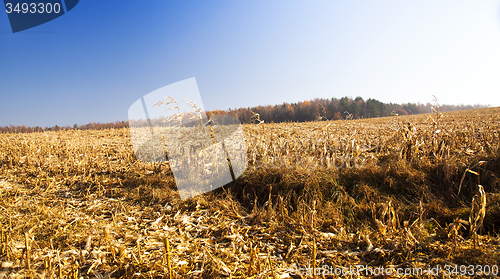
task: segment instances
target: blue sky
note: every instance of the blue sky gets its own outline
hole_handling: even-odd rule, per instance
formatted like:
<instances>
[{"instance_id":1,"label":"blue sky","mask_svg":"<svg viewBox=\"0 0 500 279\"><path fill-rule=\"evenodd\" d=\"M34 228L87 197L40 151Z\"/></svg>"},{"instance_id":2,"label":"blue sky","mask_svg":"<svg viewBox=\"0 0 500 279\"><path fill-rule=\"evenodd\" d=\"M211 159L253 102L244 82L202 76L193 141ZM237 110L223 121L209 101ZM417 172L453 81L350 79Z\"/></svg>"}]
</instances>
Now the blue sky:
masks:
<instances>
[{"instance_id":1,"label":"blue sky","mask_svg":"<svg viewBox=\"0 0 500 279\"><path fill-rule=\"evenodd\" d=\"M0 12L0 125L58 126L126 120L128 109L137 99L159 88L195 76L206 110L223 109L292 102L316 98L351 97L375 98L385 102L431 102L433 94L444 104L483 104L500 106L500 0L466 1L297 1L226 0L222 1L82 1L64 16L34 28L13 34L5 12Z\"/></svg>"}]
</instances>

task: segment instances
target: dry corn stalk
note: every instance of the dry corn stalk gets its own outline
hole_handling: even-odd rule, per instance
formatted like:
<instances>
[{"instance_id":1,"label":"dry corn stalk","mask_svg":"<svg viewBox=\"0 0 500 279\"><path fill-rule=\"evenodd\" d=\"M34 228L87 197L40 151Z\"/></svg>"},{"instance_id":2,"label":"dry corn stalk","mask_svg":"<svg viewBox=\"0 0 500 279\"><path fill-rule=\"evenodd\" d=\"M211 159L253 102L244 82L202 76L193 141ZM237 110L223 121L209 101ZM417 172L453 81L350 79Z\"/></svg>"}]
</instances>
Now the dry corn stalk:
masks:
<instances>
[{"instance_id":1,"label":"dry corn stalk","mask_svg":"<svg viewBox=\"0 0 500 279\"><path fill-rule=\"evenodd\" d=\"M29 239L27 231L25 234L25 260L26 268L27 270L31 270L31 249L29 243Z\"/></svg>"},{"instance_id":2,"label":"dry corn stalk","mask_svg":"<svg viewBox=\"0 0 500 279\"><path fill-rule=\"evenodd\" d=\"M486 213L486 203L487 205L486 194L482 185L478 185L479 193L474 196L472 201L472 205L471 212L469 218L470 230L471 234L474 238L474 245L476 246L478 243L478 239L477 234L478 230L482 227L483 223Z\"/></svg>"},{"instance_id":3,"label":"dry corn stalk","mask_svg":"<svg viewBox=\"0 0 500 279\"><path fill-rule=\"evenodd\" d=\"M167 270L169 278L170 279L172 279L172 271L170 251L170 246L168 238L165 237L164 239L165 253L166 258Z\"/></svg>"},{"instance_id":4,"label":"dry corn stalk","mask_svg":"<svg viewBox=\"0 0 500 279\"><path fill-rule=\"evenodd\" d=\"M477 176L479 181L479 173L475 171L471 170L482 165L486 163L486 161L479 161L479 162L475 164L471 167L466 169L461 179L460 186L459 184L459 189L457 195L460 194L460 193L466 174L469 172Z\"/></svg>"}]
</instances>

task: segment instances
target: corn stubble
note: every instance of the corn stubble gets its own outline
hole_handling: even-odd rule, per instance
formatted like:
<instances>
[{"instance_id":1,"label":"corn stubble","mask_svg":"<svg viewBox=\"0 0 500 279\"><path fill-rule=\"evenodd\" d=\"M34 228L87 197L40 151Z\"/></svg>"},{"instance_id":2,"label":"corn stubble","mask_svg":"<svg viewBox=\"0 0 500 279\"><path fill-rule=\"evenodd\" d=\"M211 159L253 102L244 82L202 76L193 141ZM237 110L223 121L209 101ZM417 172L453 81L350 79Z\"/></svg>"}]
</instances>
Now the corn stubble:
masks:
<instances>
[{"instance_id":1,"label":"corn stubble","mask_svg":"<svg viewBox=\"0 0 500 279\"><path fill-rule=\"evenodd\" d=\"M248 150L249 169L232 184L212 192L183 201L179 199L171 169L167 162L147 163L135 160L128 130L72 131L0 135L0 277L27 278L288 278L292 267L346 267L358 265L393 267L424 267L449 264L499 265L500 175L499 146L500 109L495 108L434 115L398 116L376 119L277 124L260 122L243 126ZM315 278L334 278L317 274ZM360 273L357 278L371 277ZM428 278L421 274L415 278Z\"/></svg>"}]
</instances>

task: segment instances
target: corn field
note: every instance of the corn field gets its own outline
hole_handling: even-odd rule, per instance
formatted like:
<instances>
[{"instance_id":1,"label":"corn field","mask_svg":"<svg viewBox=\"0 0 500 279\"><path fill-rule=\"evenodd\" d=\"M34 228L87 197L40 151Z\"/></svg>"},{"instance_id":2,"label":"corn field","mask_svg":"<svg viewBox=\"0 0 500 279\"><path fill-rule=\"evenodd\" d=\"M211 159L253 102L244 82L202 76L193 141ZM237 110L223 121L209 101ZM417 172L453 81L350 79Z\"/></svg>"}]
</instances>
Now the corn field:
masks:
<instances>
[{"instance_id":1,"label":"corn field","mask_svg":"<svg viewBox=\"0 0 500 279\"><path fill-rule=\"evenodd\" d=\"M0 278L338 278L373 278L367 271L348 275L337 273L358 266L400 269L467 266L489 266L489 272L469 274L458 268L451 275L458 278L495 278L494 268L500 265L499 231L500 225L500 108L368 119L291 123L244 124L243 131L247 149L248 169L235 181L214 191L185 200L181 199L168 161L148 163L135 158L129 129L45 132L25 134L0 134ZM443 272L437 276L429 274L410 274L406 278L448 278ZM300 268L313 272L297 273ZM394 274L382 278L400 278Z\"/></svg>"}]
</instances>

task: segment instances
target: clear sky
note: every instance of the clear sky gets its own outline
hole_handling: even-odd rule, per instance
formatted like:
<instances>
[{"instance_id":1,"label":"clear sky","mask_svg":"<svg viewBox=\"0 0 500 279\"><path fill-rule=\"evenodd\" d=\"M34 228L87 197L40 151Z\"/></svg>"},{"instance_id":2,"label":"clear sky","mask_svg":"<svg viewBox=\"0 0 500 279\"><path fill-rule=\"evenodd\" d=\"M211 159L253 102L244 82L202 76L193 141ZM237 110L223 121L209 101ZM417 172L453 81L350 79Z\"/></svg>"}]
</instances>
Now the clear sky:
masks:
<instances>
[{"instance_id":1,"label":"clear sky","mask_svg":"<svg viewBox=\"0 0 500 279\"><path fill-rule=\"evenodd\" d=\"M67 14L47 23L19 33L12 34L6 12L0 11L0 125L58 126L126 120L129 107L140 97L169 84L195 76L206 110L223 109L301 101L314 98L327 98L348 96L378 99L385 102L401 103L412 102L431 103L433 94L444 104L480 104L500 106L500 1L494 0L342 1L289 0L147 1L98 1L80 0L79 4Z\"/></svg>"}]
</instances>

